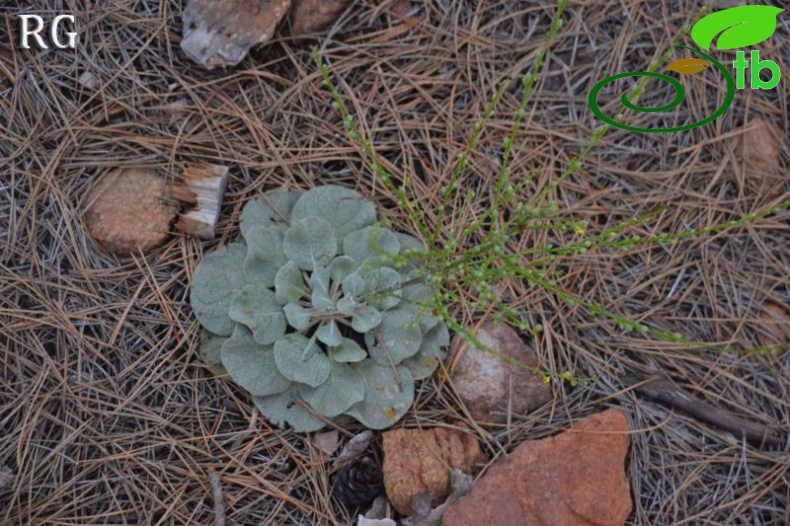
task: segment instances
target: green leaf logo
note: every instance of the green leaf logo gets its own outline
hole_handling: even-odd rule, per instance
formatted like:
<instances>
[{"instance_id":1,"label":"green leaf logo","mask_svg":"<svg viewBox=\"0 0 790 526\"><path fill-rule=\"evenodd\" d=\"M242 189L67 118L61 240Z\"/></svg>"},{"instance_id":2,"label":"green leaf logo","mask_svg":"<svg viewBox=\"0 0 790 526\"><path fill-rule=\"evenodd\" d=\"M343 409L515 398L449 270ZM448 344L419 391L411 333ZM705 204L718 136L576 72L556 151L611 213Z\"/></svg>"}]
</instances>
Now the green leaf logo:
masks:
<instances>
[{"instance_id":1,"label":"green leaf logo","mask_svg":"<svg viewBox=\"0 0 790 526\"><path fill-rule=\"evenodd\" d=\"M777 15L784 9L768 6L752 5L754 6L742 6L723 10L709 15L696 22L691 31L691 37L700 48L709 51L712 43L717 34L721 33L716 43L717 47L722 50L749 46L757 44L769 38L775 32Z\"/></svg>"},{"instance_id":2,"label":"green leaf logo","mask_svg":"<svg viewBox=\"0 0 790 526\"><path fill-rule=\"evenodd\" d=\"M683 74L694 74L703 70L709 66L708 62L702 59L696 58L687 58L685 59L677 60L667 66L668 70L677 72Z\"/></svg>"}]
</instances>

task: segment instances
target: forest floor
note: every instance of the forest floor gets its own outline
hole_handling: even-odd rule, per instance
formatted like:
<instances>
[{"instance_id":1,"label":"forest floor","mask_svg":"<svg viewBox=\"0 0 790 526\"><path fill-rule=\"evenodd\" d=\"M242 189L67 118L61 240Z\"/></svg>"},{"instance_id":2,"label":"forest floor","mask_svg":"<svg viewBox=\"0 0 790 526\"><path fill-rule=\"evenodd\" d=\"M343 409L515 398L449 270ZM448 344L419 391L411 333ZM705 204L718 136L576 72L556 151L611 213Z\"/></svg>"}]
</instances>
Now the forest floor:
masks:
<instances>
[{"instance_id":1,"label":"forest floor","mask_svg":"<svg viewBox=\"0 0 790 526\"><path fill-rule=\"evenodd\" d=\"M0 77L0 461L12 478L0 491L0 524L210 524L215 516L208 472L219 471L230 524L349 524L356 516L330 496L334 469L306 435L278 429L262 419L246 394L202 364L198 353L200 328L188 303L192 272L203 255L236 239L242 206L261 193L284 185L304 189L327 183L349 186L375 201L393 228L416 234L413 224L348 134L310 54L316 44L346 102L393 178L412 180L411 194L428 221L437 217L443 187L503 78L512 78L470 157L460 183L478 196L466 209L454 200L439 233L441 241L489 208L503 146L520 102L521 84L549 30L557 2L528 0L413 2L404 18L390 12L396 1L355 1L332 26L310 37L290 37L287 29L232 68L205 71L180 50L182 2L150 0L101 3L40 0L36 14L75 13L82 29L78 50L12 50L11 20L30 9L28 2L3 2L0 46L14 81ZM471 429L492 462L525 441L556 435L581 417L614 406L626 412L633 433L626 468L635 504L629 524L787 524L790 520L790 439L774 446L758 445L638 395L626 381L628 375L662 373L700 400L766 425L790 423L790 352L747 352L767 343L786 344L790 299L790 210L785 206L733 228L717 227L790 200L790 17L781 15L774 38L754 47L779 65L784 77L774 90L738 89L730 109L713 122L684 132L651 134L612 128L556 188L547 188L585 148L602 122L591 113L586 96L599 80L615 73L646 70L704 4L694 0L602 2L570 0L526 107L526 116L512 144L513 180L535 175L524 198L542 191L557 204L557 221L587 221L588 235L667 206L652 218L628 226L627 237L713 229L677 240L595 249L556 259L559 289L622 316L700 343L695 346L622 330L615 323L542 288L514 280L499 289L530 324L544 327L531 341L546 370L597 380L579 387L553 381L554 402L499 426L469 420L444 373L420 383L414 406L397 426L424 428L439 425ZM106 254L86 235L85 194L115 167L146 166L175 178L186 161L228 165L231 173L215 241L207 242L177 234L151 253L122 261ZM661 115L642 113L629 122L646 127L699 121L720 106L726 86L714 67L686 81L687 106ZM519 247L570 243L574 233L546 228L527 231ZM658 106L673 98L669 87L651 79L639 103ZM484 314L458 304L448 306L455 319L470 327ZM600 93L601 106L615 114L622 90L606 89ZM744 138L755 137L753 160L768 159L768 164L747 166ZM93 88L77 80L87 71L99 82ZM728 64L735 52L720 52ZM779 321L766 322L772 309Z\"/></svg>"}]
</instances>

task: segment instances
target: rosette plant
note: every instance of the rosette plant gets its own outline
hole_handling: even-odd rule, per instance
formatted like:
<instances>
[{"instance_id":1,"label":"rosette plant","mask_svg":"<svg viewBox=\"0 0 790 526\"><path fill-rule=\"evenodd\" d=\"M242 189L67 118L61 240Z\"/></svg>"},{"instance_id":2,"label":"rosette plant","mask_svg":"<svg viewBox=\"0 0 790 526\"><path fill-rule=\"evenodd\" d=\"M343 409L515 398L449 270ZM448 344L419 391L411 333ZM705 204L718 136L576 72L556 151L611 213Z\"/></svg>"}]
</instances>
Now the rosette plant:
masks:
<instances>
[{"instance_id":1,"label":"rosette plant","mask_svg":"<svg viewBox=\"0 0 790 526\"><path fill-rule=\"evenodd\" d=\"M204 257L194 271L191 305L203 329L201 353L209 363L220 364L234 382L248 392L263 415L278 426L290 425L297 431L314 431L326 425L317 415L340 422L351 416L373 430L387 428L402 418L414 399L414 381L426 378L435 370L449 341L448 327L424 307L432 292L419 278L413 256L424 248L415 237L392 231L376 223L375 205L351 189L329 185L302 193L289 189L276 190L248 203L243 210L240 227L242 239Z\"/></svg>"}]
</instances>

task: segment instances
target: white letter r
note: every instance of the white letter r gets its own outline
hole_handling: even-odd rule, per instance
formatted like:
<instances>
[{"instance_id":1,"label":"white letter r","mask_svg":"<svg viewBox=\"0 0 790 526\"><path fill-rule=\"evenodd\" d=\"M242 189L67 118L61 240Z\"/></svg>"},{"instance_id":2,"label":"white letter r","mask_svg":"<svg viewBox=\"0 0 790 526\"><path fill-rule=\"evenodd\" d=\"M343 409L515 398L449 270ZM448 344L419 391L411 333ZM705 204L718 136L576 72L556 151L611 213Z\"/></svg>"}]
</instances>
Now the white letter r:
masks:
<instances>
[{"instance_id":1,"label":"white letter r","mask_svg":"<svg viewBox=\"0 0 790 526\"><path fill-rule=\"evenodd\" d=\"M38 15L18 15L22 22L21 33L21 47L24 49L30 49L28 42L28 37L32 36L37 40L38 44L41 49L48 49L47 45L39 34L45 25L42 17ZM32 31L29 30L28 21L32 17L37 23L37 27Z\"/></svg>"}]
</instances>

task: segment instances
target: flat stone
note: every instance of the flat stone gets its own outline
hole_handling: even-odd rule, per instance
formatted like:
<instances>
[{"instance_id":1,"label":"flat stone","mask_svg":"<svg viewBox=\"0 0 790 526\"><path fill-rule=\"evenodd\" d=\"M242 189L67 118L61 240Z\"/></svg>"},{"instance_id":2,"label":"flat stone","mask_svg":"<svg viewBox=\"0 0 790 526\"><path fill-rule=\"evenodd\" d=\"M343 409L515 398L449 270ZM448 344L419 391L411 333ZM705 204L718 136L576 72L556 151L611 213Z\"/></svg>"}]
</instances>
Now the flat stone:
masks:
<instances>
[{"instance_id":1,"label":"flat stone","mask_svg":"<svg viewBox=\"0 0 790 526\"><path fill-rule=\"evenodd\" d=\"M105 251L123 257L140 252L146 252L164 243L177 216L178 207L171 198L169 187L164 179L153 170L130 168L114 170L102 178L86 197L85 203L88 207L85 216L85 222L89 233Z\"/></svg>"},{"instance_id":2,"label":"flat stone","mask_svg":"<svg viewBox=\"0 0 790 526\"><path fill-rule=\"evenodd\" d=\"M475 348L458 337L453 344L450 379L457 394L464 403L473 418L479 423L490 422L501 423L506 421L508 406L513 414L520 415L528 413L550 401L552 397L551 387L544 382L542 377L533 371L540 369L540 362L534 350L524 343L516 332L508 325L501 323L495 325L489 322L483 325L476 333L479 342L500 354L510 357L527 366L529 370L511 363L484 350Z\"/></svg>"},{"instance_id":3,"label":"flat stone","mask_svg":"<svg viewBox=\"0 0 790 526\"><path fill-rule=\"evenodd\" d=\"M245 57L251 47L266 42L272 38L278 26L287 13L291 5L291 0L189 0L183 14L183 38L181 42L181 48L191 59L208 69L236 65Z\"/></svg>"},{"instance_id":4,"label":"flat stone","mask_svg":"<svg viewBox=\"0 0 790 526\"><path fill-rule=\"evenodd\" d=\"M384 483L387 495L394 508L403 515L409 516L413 514L412 499L420 494L427 493L431 495L433 507L441 504L451 491L450 477L452 468L458 468L465 473L471 473L481 464L486 462L486 458L474 436L460 431L440 428L434 428L427 430L416 430L398 429L384 432L382 436L384 453L383 472Z\"/></svg>"},{"instance_id":5,"label":"flat stone","mask_svg":"<svg viewBox=\"0 0 790 526\"><path fill-rule=\"evenodd\" d=\"M477 526L485 524L516 526L523 525L581 526L620 525L630 516L632 509L629 481L624 471L625 459L630 443L629 428L625 414L617 409L610 409L576 422L572 428L554 437L522 443L508 456L493 464L467 495L461 497L446 510L442 524L456 526Z\"/></svg>"}]
</instances>

